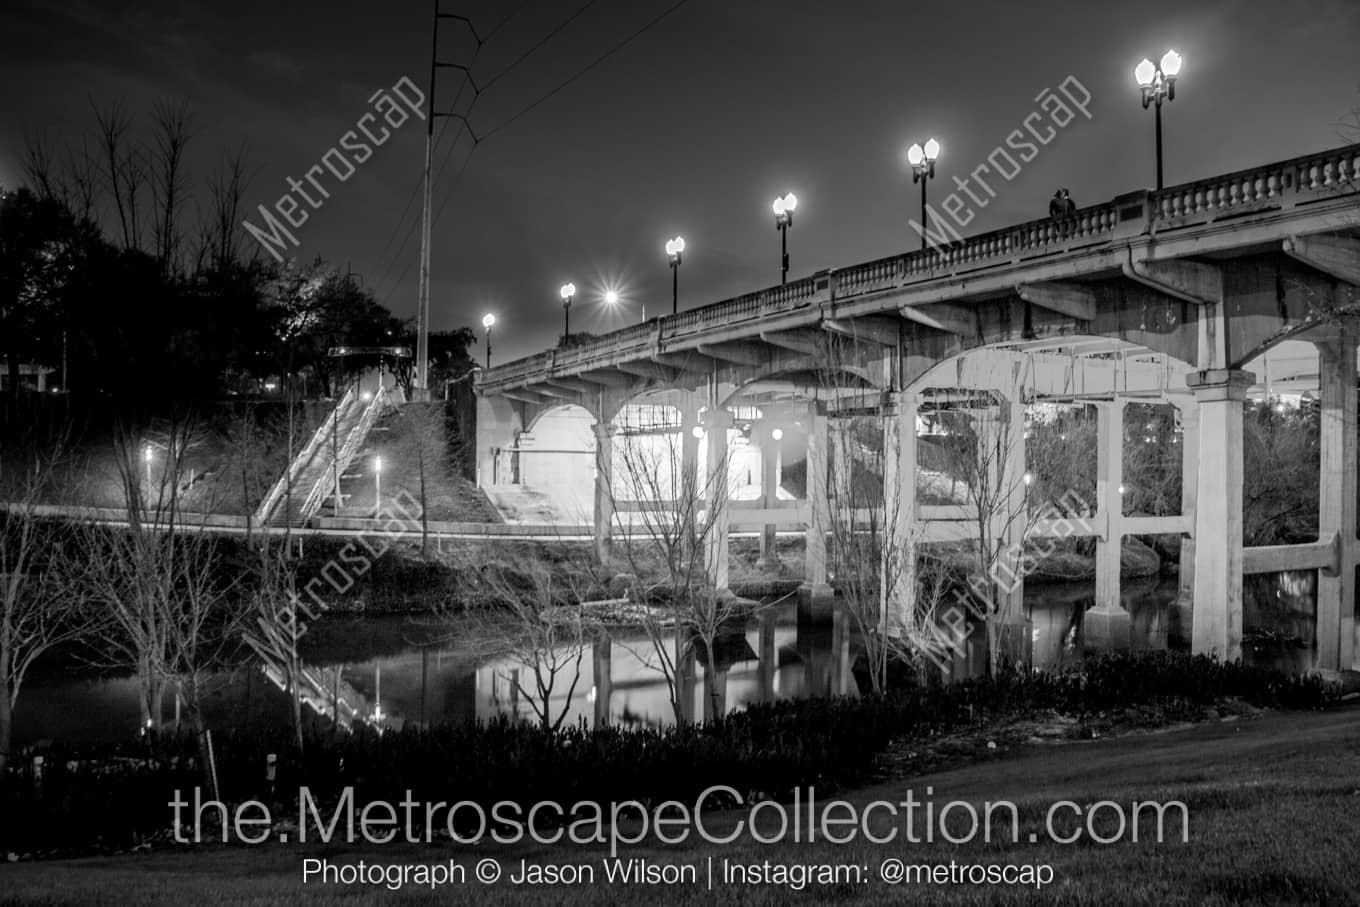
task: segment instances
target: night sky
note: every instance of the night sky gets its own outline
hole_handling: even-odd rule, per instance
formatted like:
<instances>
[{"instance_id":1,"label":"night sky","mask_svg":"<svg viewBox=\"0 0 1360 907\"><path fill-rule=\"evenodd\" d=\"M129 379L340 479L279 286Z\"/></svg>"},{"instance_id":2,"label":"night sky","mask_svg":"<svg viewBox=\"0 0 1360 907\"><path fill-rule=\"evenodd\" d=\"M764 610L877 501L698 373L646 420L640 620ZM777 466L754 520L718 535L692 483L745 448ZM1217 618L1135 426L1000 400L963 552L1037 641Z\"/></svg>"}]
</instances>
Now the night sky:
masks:
<instances>
[{"instance_id":1,"label":"night sky","mask_svg":"<svg viewBox=\"0 0 1360 907\"><path fill-rule=\"evenodd\" d=\"M1090 119L1078 116L975 213L966 235L1045 215L1052 190L1066 185L1080 206L1154 183L1153 113L1142 109L1131 69L1173 47L1185 56L1176 99L1164 109L1168 184L1359 141L1354 112L1360 104L1360 4L1350 0L1307 2L824 2L688 0L607 59L507 126L507 121L675 4L675 0L580 0L461 4L445 0L442 10L468 15L488 40L478 53L470 34L455 22L441 26L440 59L471 65L482 92L470 112L477 148L455 122L437 125L432 327L475 325L487 310L497 313L496 361L544 349L562 329L558 286L571 279L579 288L572 329L602 331L670 310L670 275L662 244L678 233L688 242L679 280L682 309L778 283L779 247L769 203L788 189L800 197L790 241L792 277L918 247L909 223L919 204L904 148L934 135L944 147L930 195L938 202L1036 109L1038 94L1073 75L1091 92ZM369 96L407 76L424 89L428 76L432 3L245 2L201 5L164 1L45 4L8 0L0 18L0 186L19 184L25 133L76 141L95 124L89 103L123 99L145 127L155 100L186 98L195 114L189 176L200 186L221 154L245 142L253 169L245 205L271 205L371 107ZM402 316L415 310L424 124L412 118L296 231L304 260L318 255L358 273L383 303ZM442 70L435 108L447 111L463 81L458 71ZM504 75L497 74L584 6L567 28ZM599 300L607 285L620 291L624 304L611 314Z\"/></svg>"}]
</instances>

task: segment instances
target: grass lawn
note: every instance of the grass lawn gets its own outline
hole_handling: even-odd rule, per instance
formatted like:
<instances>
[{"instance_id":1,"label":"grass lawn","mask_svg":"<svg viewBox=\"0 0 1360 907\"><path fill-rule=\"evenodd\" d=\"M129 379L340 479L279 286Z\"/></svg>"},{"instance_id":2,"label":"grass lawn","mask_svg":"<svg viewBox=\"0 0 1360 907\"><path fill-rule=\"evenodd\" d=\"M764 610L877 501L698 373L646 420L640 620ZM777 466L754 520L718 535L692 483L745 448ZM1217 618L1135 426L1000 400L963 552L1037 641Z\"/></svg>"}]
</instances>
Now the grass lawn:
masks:
<instances>
[{"instance_id":1,"label":"grass lawn","mask_svg":"<svg viewBox=\"0 0 1360 907\"><path fill-rule=\"evenodd\" d=\"M8 865L0 873L0 903L140 905L441 903L574 905L579 904L918 904L1351 905L1360 903L1360 875L1354 852L1360 837L1360 708L1352 706L1325 713L1272 713L1260 718L1238 718L1187 729L1076 744L1036 745L999 760L847 793L843 798L861 805L877 799L901 802L910 788L920 802L1011 800L1020 807L1021 844L1007 843L956 845L944 843L756 844L653 846L624 849L622 856L698 865L698 885L628 885L605 882L601 848L479 845L302 848L277 844ZM1029 831L1042 829L1044 810L1062 799L1083 803L1181 800L1190 812L1190 843L1180 843L1178 821L1173 843L1152 843L1152 823L1143 823L1139 842L1070 844L1028 843ZM453 858L467 866L468 884L432 890L301 885L302 862L305 857L323 857L335 863L441 863ZM923 884L890 887L878 878L880 864L893 856L909 864L1051 864L1055 881L1046 888ZM866 868L863 881L795 890L776 884L723 884L719 877L722 862L829 863ZM508 884L521 862L594 865L595 883L533 887ZM473 882L473 865L486 857L499 861L506 875L494 886ZM718 835L741 816L732 813L705 822ZM870 827L881 836L893 821L881 814ZM705 866L715 860L714 889L708 891ZM1095 826L1101 835L1114 834L1112 821Z\"/></svg>"}]
</instances>

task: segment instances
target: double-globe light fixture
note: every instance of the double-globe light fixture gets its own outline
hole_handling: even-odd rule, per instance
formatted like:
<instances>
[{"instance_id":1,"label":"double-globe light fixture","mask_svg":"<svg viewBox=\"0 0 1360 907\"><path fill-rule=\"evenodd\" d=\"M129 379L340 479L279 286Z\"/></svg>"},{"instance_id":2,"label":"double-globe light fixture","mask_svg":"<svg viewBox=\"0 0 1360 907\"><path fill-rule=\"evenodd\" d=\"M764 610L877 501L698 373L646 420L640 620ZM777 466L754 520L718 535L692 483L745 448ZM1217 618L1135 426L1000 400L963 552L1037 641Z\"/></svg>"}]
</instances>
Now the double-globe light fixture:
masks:
<instances>
[{"instance_id":1,"label":"double-globe light fixture","mask_svg":"<svg viewBox=\"0 0 1360 907\"><path fill-rule=\"evenodd\" d=\"M1144 59L1135 68L1134 74L1141 91L1143 109L1155 104L1156 164L1157 171L1156 188L1160 191L1163 187L1162 100L1173 101L1175 97L1175 86L1182 64L1181 54L1169 49L1161 58L1160 65L1155 65L1150 59Z\"/></svg>"},{"instance_id":2,"label":"double-globe light fixture","mask_svg":"<svg viewBox=\"0 0 1360 907\"><path fill-rule=\"evenodd\" d=\"M925 249L927 245L927 200L926 181L935 176L935 163L940 153L940 143L931 137L922 145L918 143L911 146L907 152L908 161L913 171L913 183L919 182L921 186L921 248Z\"/></svg>"},{"instance_id":3,"label":"double-globe light fixture","mask_svg":"<svg viewBox=\"0 0 1360 907\"><path fill-rule=\"evenodd\" d=\"M787 247L787 230L792 226L794 213L797 206L798 200L795 194L791 192L774 200L772 207L775 218L776 229L781 233L781 285L786 284L789 267L789 257Z\"/></svg>"},{"instance_id":4,"label":"double-globe light fixture","mask_svg":"<svg viewBox=\"0 0 1360 907\"><path fill-rule=\"evenodd\" d=\"M680 235L665 242L665 250L669 258L670 267L672 271L673 299L673 314L678 313L678 269L680 265L685 247L685 240Z\"/></svg>"}]
</instances>

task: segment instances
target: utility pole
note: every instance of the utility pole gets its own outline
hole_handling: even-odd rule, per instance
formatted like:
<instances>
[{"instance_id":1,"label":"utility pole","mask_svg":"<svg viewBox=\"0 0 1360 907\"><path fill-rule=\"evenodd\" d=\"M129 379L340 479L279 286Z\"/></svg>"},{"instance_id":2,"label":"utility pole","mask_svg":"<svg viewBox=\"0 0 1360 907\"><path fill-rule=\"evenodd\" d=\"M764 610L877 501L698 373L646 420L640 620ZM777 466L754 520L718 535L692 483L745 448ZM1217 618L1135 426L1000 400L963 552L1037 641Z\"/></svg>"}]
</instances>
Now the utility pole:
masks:
<instances>
[{"instance_id":1,"label":"utility pole","mask_svg":"<svg viewBox=\"0 0 1360 907\"><path fill-rule=\"evenodd\" d=\"M412 393L413 400L424 401L429 399L428 374L428 338L430 322L432 203L432 165L435 118L442 116L460 117L455 110L441 114L436 111L436 77L439 67L462 69L471 79L470 68L457 64L439 62L438 58L439 24L441 19L455 19L464 23L480 48L484 40L476 31L470 19L462 15L440 13L439 0L433 0L432 40L427 100L428 113L425 152L419 277L417 338Z\"/></svg>"},{"instance_id":2,"label":"utility pole","mask_svg":"<svg viewBox=\"0 0 1360 907\"><path fill-rule=\"evenodd\" d=\"M434 107L437 66L439 11L439 0L434 0L434 10L429 79L427 129L425 149L418 301L418 328L415 375L413 385L413 399L424 401L428 396L428 342L429 318L432 175L432 157L434 138Z\"/></svg>"}]
</instances>

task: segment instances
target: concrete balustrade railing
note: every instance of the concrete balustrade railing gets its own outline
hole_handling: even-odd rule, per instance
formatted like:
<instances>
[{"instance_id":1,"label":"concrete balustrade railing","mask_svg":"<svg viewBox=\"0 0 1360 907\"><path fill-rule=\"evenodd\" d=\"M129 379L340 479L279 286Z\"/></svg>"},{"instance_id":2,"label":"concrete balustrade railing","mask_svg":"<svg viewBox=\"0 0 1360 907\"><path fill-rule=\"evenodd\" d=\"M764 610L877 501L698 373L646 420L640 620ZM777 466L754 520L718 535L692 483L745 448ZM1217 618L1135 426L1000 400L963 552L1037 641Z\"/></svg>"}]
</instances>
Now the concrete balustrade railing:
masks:
<instances>
[{"instance_id":1,"label":"concrete balustrade railing","mask_svg":"<svg viewBox=\"0 0 1360 907\"><path fill-rule=\"evenodd\" d=\"M572 346L523 359L482 372L477 382L478 389L513 388L554 373L569 374L663 351L674 342L719 328L790 312L821 302L842 300L904 285L1021 262L1030 258L1085 250L1119 239L1193 226L1222 218L1296 205L1360 190L1360 144L1148 192L1136 193L1078 211L1066 218L1046 217L937 246L817 274L810 277L654 320Z\"/></svg>"}]
</instances>

